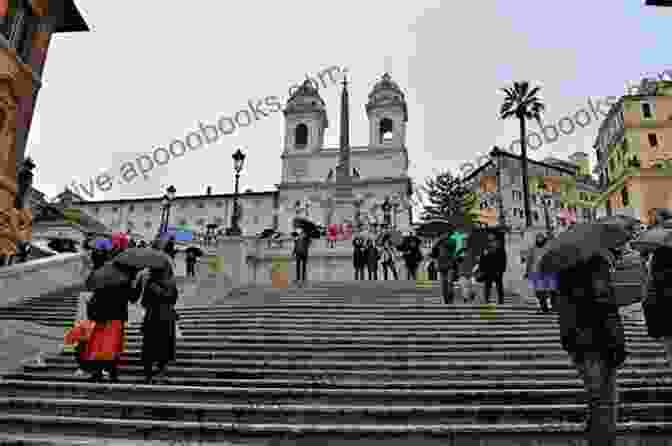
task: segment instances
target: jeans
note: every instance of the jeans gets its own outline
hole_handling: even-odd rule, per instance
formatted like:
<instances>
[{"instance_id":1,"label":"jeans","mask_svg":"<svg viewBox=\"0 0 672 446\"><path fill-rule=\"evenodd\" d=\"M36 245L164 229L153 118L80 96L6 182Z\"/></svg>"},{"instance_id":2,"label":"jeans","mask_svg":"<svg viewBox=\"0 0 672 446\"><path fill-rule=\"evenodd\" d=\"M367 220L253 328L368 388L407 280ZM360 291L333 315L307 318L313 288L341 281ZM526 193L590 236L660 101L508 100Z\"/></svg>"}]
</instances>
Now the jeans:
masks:
<instances>
[{"instance_id":1,"label":"jeans","mask_svg":"<svg viewBox=\"0 0 672 446\"><path fill-rule=\"evenodd\" d=\"M583 359L579 364L573 357L575 366L584 383L588 398L588 422L586 428L586 434L589 446L614 446L616 439L616 431L618 415L618 394L616 378L617 370L609 366L606 360L601 357L600 353L586 352Z\"/></svg>"},{"instance_id":2,"label":"jeans","mask_svg":"<svg viewBox=\"0 0 672 446\"><path fill-rule=\"evenodd\" d=\"M446 304L454 302L454 292L453 283L455 275L454 274L454 270L450 270L446 271L440 271L441 284L442 296Z\"/></svg>"},{"instance_id":3,"label":"jeans","mask_svg":"<svg viewBox=\"0 0 672 446\"><path fill-rule=\"evenodd\" d=\"M195 277L195 263L191 262L187 262L186 267L187 276L193 277L194 275Z\"/></svg>"},{"instance_id":4,"label":"jeans","mask_svg":"<svg viewBox=\"0 0 672 446\"><path fill-rule=\"evenodd\" d=\"M355 280L364 280L364 267L355 267Z\"/></svg>"},{"instance_id":5,"label":"jeans","mask_svg":"<svg viewBox=\"0 0 672 446\"><path fill-rule=\"evenodd\" d=\"M296 280L300 282L306 282L307 260L307 256L296 256Z\"/></svg>"},{"instance_id":6,"label":"jeans","mask_svg":"<svg viewBox=\"0 0 672 446\"><path fill-rule=\"evenodd\" d=\"M377 276L378 269L378 265L374 265L376 266L368 266L368 280L378 280L378 274Z\"/></svg>"},{"instance_id":7,"label":"jeans","mask_svg":"<svg viewBox=\"0 0 672 446\"><path fill-rule=\"evenodd\" d=\"M504 303L503 277L503 272L490 273L485 279L484 284L484 299L486 303L489 303L491 290L493 283L496 285L498 296L498 300L500 304Z\"/></svg>"},{"instance_id":8,"label":"jeans","mask_svg":"<svg viewBox=\"0 0 672 446\"><path fill-rule=\"evenodd\" d=\"M388 267L392 272L392 274L394 278L394 280L398 280L398 274L395 266L394 263L382 263L384 280L388 280Z\"/></svg>"}]
</instances>

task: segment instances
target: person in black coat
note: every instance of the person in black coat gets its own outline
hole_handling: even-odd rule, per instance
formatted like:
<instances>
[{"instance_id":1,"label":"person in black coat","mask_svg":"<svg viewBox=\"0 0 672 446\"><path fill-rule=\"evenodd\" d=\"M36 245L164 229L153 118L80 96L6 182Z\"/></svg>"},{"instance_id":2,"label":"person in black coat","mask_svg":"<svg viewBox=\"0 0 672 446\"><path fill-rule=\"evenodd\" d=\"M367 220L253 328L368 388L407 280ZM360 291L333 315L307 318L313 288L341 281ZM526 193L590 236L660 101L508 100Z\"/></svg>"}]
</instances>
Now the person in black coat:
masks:
<instances>
[{"instance_id":1,"label":"person in black coat","mask_svg":"<svg viewBox=\"0 0 672 446\"><path fill-rule=\"evenodd\" d=\"M503 245L495 233L488 233L488 245L481 257L479 263L479 269L484 275L484 299L486 303L489 303L492 286L495 284L498 292L498 304L504 304L504 298L503 276L506 270L507 264L507 259L506 252Z\"/></svg>"},{"instance_id":2,"label":"person in black coat","mask_svg":"<svg viewBox=\"0 0 672 446\"><path fill-rule=\"evenodd\" d=\"M353 239L353 265L355 272L355 280L364 280L364 270L367 263L364 243L363 238L357 237Z\"/></svg>"},{"instance_id":3,"label":"person in black coat","mask_svg":"<svg viewBox=\"0 0 672 446\"><path fill-rule=\"evenodd\" d=\"M586 428L590 446L611 446L615 445L618 398L616 380L617 370L626 360L625 336L624 329L614 297L611 280L611 266L607 252L559 273L558 278L559 285L558 308L561 343L563 347L569 354L588 392L588 420Z\"/></svg>"},{"instance_id":4,"label":"person in black coat","mask_svg":"<svg viewBox=\"0 0 672 446\"><path fill-rule=\"evenodd\" d=\"M408 244L403 255L407 270L407 280L416 280L417 276L417 272L419 265L423 258L419 243L416 238L411 238Z\"/></svg>"},{"instance_id":5,"label":"person in black coat","mask_svg":"<svg viewBox=\"0 0 672 446\"><path fill-rule=\"evenodd\" d=\"M378 274L377 276L378 268L378 262L380 258L380 254L379 251L372 240L367 240L366 249L366 259L368 271L368 280L378 280Z\"/></svg>"},{"instance_id":6,"label":"person in black coat","mask_svg":"<svg viewBox=\"0 0 672 446\"><path fill-rule=\"evenodd\" d=\"M168 363L175 359L176 341L176 322L178 317L174 307L178 298L178 291L172 271L154 271L145 270L140 275L137 286L142 292L141 305L146 309L142 327L143 340L141 357L144 369L145 383L151 383L154 378L165 373L165 369ZM158 371L154 374L153 369L155 362L158 366Z\"/></svg>"}]
</instances>

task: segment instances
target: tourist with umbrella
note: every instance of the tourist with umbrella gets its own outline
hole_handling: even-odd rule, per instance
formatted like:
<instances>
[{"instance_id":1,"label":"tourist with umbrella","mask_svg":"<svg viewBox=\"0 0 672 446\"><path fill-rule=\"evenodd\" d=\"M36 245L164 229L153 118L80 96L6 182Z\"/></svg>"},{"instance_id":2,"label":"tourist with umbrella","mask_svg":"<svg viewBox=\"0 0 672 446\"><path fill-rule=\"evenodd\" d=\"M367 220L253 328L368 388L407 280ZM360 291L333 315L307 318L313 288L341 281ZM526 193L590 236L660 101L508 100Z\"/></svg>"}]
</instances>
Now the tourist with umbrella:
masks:
<instances>
[{"instance_id":1,"label":"tourist with umbrella","mask_svg":"<svg viewBox=\"0 0 672 446\"><path fill-rule=\"evenodd\" d=\"M128 303L137 301L139 294L131 285L136 269L117 264L112 261L108 261L100 268L92 272L86 282L86 286L93 294L87 305L87 319L96 322L92 332L87 342L79 352L80 367L91 372L91 381L98 382L102 381L104 371L108 372L113 382L118 382L118 369L123 351L125 339L125 325L128 318Z\"/></svg>"},{"instance_id":2,"label":"tourist with umbrella","mask_svg":"<svg viewBox=\"0 0 672 446\"><path fill-rule=\"evenodd\" d=\"M405 237L402 243L401 249L407 270L407 280L416 280L418 267L423 259L423 256L420 247L421 242L420 238L412 234Z\"/></svg>"},{"instance_id":3,"label":"tourist with umbrella","mask_svg":"<svg viewBox=\"0 0 672 446\"><path fill-rule=\"evenodd\" d=\"M462 255L466 249L458 249L458 239L461 235L450 230L445 233L437 240L432 248L430 256L437 264L441 279L442 296L445 304L454 303L454 290L453 285L456 280L459 264L462 259Z\"/></svg>"},{"instance_id":4,"label":"tourist with umbrella","mask_svg":"<svg viewBox=\"0 0 672 446\"><path fill-rule=\"evenodd\" d=\"M203 256L203 252L200 248L193 246L186 249L186 261L185 259L186 267L187 277L195 277L195 265L197 261L198 257Z\"/></svg>"},{"instance_id":5,"label":"tourist with umbrella","mask_svg":"<svg viewBox=\"0 0 672 446\"><path fill-rule=\"evenodd\" d=\"M539 266L540 273L557 273L559 291L557 299L561 340L562 346L569 354L588 392L588 420L586 428L590 446L615 444L618 397L616 382L617 369L625 362L626 356L624 328L614 296L612 286L613 256L609 250L624 245L632 236L623 222L611 221L607 223L592 223L580 224L570 230L560 234L548 244L547 252L542 256Z\"/></svg>"},{"instance_id":6,"label":"tourist with umbrella","mask_svg":"<svg viewBox=\"0 0 672 446\"><path fill-rule=\"evenodd\" d=\"M661 340L666 352L668 365L672 367L672 325L669 321L669 316L672 312L672 229L664 228L657 220L653 228L644 232L635 240L631 244L632 248L639 251L645 255L649 255L649 276L648 281L652 290L644 299L643 307L648 333L652 338Z\"/></svg>"}]
</instances>

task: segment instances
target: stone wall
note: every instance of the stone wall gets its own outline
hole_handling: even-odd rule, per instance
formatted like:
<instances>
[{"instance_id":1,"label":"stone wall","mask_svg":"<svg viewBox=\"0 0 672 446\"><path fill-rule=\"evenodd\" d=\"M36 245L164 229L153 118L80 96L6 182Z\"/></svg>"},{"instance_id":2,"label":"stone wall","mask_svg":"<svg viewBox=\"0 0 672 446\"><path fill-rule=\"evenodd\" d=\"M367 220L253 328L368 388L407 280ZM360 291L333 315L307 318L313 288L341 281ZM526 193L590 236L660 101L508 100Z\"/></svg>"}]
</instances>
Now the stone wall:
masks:
<instances>
[{"instance_id":1,"label":"stone wall","mask_svg":"<svg viewBox=\"0 0 672 446\"><path fill-rule=\"evenodd\" d=\"M90 271L88 257L85 253L65 254L60 254L28 262L0 268L0 305L7 305L26 297L33 297L77 286L82 284Z\"/></svg>"}]
</instances>

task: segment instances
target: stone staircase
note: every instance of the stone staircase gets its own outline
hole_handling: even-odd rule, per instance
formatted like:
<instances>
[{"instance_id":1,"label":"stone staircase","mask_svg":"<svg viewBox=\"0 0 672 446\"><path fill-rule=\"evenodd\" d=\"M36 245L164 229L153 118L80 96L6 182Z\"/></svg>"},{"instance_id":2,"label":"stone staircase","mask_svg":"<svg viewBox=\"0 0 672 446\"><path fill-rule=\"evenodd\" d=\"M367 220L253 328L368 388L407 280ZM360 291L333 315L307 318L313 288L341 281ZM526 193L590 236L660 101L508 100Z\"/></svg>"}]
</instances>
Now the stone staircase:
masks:
<instances>
[{"instance_id":1,"label":"stone staircase","mask_svg":"<svg viewBox=\"0 0 672 446\"><path fill-rule=\"evenodd\" d=\"M141 342L137 323L128 328L128 362L121 370L121 384L92 384L74 376L76 365L71 355L48 356L46 369L22 368L0 380L0 444L102 444L103 439L134 444L152 440L195 440L224 444L400 444L414 441L424 445L567 445L581 437L584 404L582 386L559 343L556 316L538 314L535 307L512 295L499 307L468 303L442 305L436 283L422 289L407 281L334 283L315 283L301 289L268 290L255 287L211 307L182 307L176 364L171 365L165 384L140 385L142 369L138 363ZM620 427L623 437L637 445L636 439L662 445L672 437L672 385L661 346L646 336L645 327L627 322L628 348L632 353L619 375L622 405ZM63 317L56 309L53 317Z\"/></svg>"},{"instance_id":2,"label":"stone staircase","mask_svg":"<svg viewBox=\"0 0 672 446\"><path fill-rule=\"evenodd\" d=\"M0 320L21 320L51 327L71 327L76 316L80 292L85 290L83 285L65 289L55 292L33 297L27 297L8 306L0 307Z\"/></svg>"}]
</instances>

